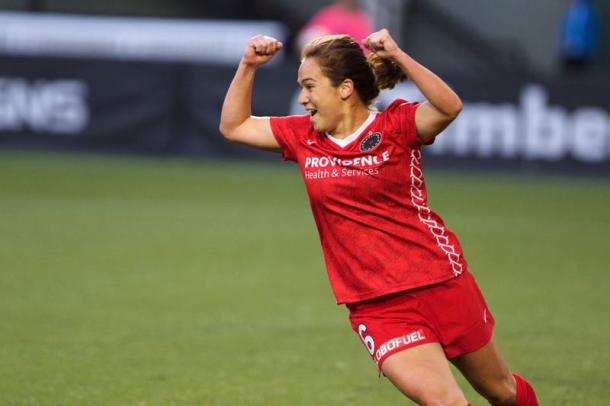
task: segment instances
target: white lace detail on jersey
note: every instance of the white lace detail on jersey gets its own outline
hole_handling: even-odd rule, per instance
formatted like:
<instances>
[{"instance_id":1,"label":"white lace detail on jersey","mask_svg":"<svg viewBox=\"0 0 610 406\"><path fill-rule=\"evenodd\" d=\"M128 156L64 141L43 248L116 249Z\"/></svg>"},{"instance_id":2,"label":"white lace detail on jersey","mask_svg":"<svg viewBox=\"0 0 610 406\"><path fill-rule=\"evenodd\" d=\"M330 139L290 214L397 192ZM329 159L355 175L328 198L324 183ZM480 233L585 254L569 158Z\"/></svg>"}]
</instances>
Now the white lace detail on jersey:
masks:
<instances>
[{"instance_id":1,"label":"white lace detail on jersey","mask_svg":"<svg viewBox=\"0 0 610 406\"><path fill-rule=\"evenodd\" d=\"M448 258L454 274L456 276L460 275L463 271L460 255L453 244L450 244L445 228L441 226L430 216L431 210L427 204L422 188L424 184L423 173L421 167L421 151L417 150L411 151L410 172L410 191L411 201L418 211L418 217L421 222L426 225L428 229L435 239L438 246Z\"/></svg>"}]
</instances>

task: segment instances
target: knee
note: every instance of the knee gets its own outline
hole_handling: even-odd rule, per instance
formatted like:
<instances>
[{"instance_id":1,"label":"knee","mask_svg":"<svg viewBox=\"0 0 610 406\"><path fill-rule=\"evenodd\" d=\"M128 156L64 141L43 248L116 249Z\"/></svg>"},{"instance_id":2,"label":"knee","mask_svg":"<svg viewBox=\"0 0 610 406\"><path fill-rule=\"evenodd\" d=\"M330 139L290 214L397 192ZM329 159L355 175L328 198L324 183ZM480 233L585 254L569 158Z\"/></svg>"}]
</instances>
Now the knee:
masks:
<instances>
[{"instance_id":1,"label":"knee","mask_svg":"<svg viewBox=\"0 0 610 406\"><path fill-rule=\"evenodd\" d=\"M496 406L512 406L516 401L517 394L516 385L515 381L512 375L511 375L491 387L488 393L483 394L485 398L489 401L491 405Z\"/></svg>"},{"instance_id":2,"label":"knee","mask_svg":"<svg viewBox=\"0 0 610 406\"><path fill-rule=\"evenodd\" d=\"M429 393L421 397L417 403L423 406L464 406L468 404L468 403L461 391L443 391L436 393Z\"/></svg>"}]
</instances>

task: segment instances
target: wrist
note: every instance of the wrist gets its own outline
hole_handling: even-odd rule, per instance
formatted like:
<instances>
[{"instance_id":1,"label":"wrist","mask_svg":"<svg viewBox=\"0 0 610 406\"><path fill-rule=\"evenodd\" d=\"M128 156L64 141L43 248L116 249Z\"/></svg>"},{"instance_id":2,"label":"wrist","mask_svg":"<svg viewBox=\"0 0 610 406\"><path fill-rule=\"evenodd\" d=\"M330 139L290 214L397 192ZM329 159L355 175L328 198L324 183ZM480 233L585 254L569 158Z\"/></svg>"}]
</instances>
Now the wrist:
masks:
<instances>
[{"instance_id":1,"label":"wrist","mask_svg":"<svg viewBox=\"0 0 610 406\"><path fill-rule=\"evenodd\" d=\"M242 69L251 70L255 71L258 68L259 64L252 62L248 61L245 57L242 57L239 64Z\"/></svg>"},{"instance_id":2,"label":"wrist","mask_svg":"<svg viewBox=\"0 0 610 406\"><path fill-rule=\"evenodd\" d=\"M397 54L393 61L410 79L410 71L414 68L414 64L416 64L415 60L402 50L397 53Z\"/></svg>"},{"instance_id":3,"label":"wrist","mask_svg":"<svg viewBox=\"0 0 610 406\"><path fill-rule=\"evenodd\" d=\"M409 58L408 54L398 47L396 50L389 55L389 59L393 61L394 63L398 64L402 61Z\"/></svg>"}]
</instances>

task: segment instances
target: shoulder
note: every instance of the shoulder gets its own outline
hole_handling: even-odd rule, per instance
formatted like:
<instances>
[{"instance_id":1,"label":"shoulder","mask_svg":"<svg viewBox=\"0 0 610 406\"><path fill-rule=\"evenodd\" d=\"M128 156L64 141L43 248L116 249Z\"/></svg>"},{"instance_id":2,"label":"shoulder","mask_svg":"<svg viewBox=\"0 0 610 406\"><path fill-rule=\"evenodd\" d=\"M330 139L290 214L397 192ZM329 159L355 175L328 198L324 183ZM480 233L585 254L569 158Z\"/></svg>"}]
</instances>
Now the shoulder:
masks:
<instances>
[{"instance_id":1,"label":"shoulder","mask_svg":"<svg viewBox=\"0 0 610 406\"><path fill-rule=\"evenodd\" d=\"M384 109L382 113L383 121L387 127L399 132L403 134L408 144L418 140L417 132L415 122L415 114L420 103L418 102L412 102L402 99L396 99Z\"/></svg>"},{"instance_id":2,"label":"shoulder","mask_svg":"<svg viewBox=\"0 0 610 406\"><path fill-rule=\"evenodd\" d=\"M420 104L419 102L412 102L402 99L396 99L391 103L383 110L382 114L389 118L390 120L394 119L405 120L413 120L416 112Z\"/></svg>"},{"instance_id":3,"label":"shoulder","mask_svg":"<svg viewBox=\"0 0 610 406\"><path fill-rule=\"evenodd\" d=\"M337 5L333 4L327 6L320 9L316 14L320 16L336 16L336 15L341 13L343 9Z\"/></svg>"},{"instance_id":4,"label":"shoulder","mask_svg":"<svg viewBox=\"0 0 610 406\"><path fill-rule=\"evenodd\" d=\"M411 110L416 110L420 102L410 102L403 99L397 98L391 103L383 110L383 114L394 114L398 113L402 111Z\"/></svg>"},{"instance_id":5,"label":"shoulder","mask_svg":"<svg viewBox=\"0 0 610 406\"><path fill-rule=\"evenodd\" d=\"M294 115L290 116L274 116L270 117L270 123L273 131L283 132L287 131L296 132L307 131L311 128L310 117L309 115Z\"/></svg>"},{"instance_id":6,"label":"shoulder","mask_svg":"<svg viewBox=\"0 0 610 406\"><path fill-rule=\"evenodd\" d=\"M328 20L332 20L337 17L340 12L340 8L335 5L331 5L321 9L316 13L313 16L310 21L310 23L314 22L319 23Z\"/></svg>"},{"instance_id":7,"label":"shoulder","mask_svg":"<svg viewBox=\"0 0 610 406\"><path fill-rule=\"evenodd\" d=\"M270 117L270 124L272 133L278 143L283 150L283 159L297 161L298 159L298 150L309 132L313 130L310 121L309 115L302 115L298 116Z\"/></svg>"},{"instance_id":8,"label":"shoulder","mask_svg":"<svg viewBox=\"0 0 610 406\"><path fill-rule=\"evenodd\" d=\"M313 131L309 115L295 115L291 116L270 117L270 121L271 131L280 144L283 146L296 144L301 139L305 137L309 132Z\"/></svg>"},{"instance_id":9,"label":"shoulder","mask_svg":"<svg viewBox=\"0 0 610 406\"><path fill-rule=\"evenodd\" d=\"M399 125L402 127L406 124L406 121L414 120L415 113L419 104L418 102L410 102L403 99L396 99L386 107L381 113L382 116L385 121Z\"/></svg>"}]
</instances>

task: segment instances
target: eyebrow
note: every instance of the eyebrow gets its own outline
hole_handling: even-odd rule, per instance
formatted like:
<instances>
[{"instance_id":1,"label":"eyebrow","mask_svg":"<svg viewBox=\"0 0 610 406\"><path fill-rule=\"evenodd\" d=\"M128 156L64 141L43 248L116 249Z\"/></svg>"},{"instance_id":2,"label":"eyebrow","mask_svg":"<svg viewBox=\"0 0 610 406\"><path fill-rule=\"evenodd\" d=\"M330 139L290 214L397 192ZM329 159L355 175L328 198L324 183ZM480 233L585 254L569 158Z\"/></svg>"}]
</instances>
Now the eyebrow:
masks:
<instances>
[{"instance_id":1,"label":"eyebrow","mask_svg":"<svg viewBox=\"0 0 610 406\"><path fill-rule=\"evenodd\" d=\"M306 83L307 82L314 82L316 81L312 78L306 77L308 78L306 78L301 81L297 80L297 83L300 85L302 85Z\"/></svg>"}]
</instances>

